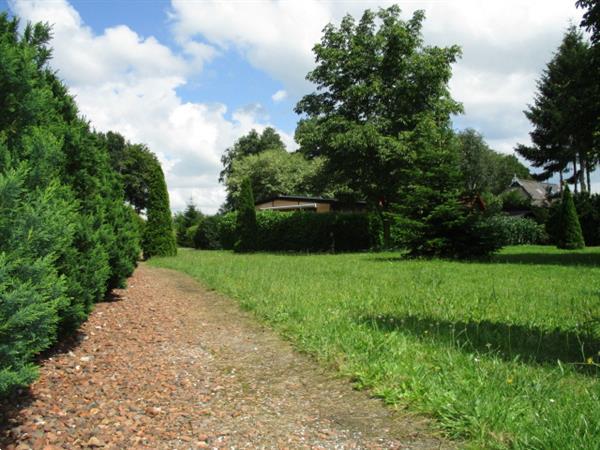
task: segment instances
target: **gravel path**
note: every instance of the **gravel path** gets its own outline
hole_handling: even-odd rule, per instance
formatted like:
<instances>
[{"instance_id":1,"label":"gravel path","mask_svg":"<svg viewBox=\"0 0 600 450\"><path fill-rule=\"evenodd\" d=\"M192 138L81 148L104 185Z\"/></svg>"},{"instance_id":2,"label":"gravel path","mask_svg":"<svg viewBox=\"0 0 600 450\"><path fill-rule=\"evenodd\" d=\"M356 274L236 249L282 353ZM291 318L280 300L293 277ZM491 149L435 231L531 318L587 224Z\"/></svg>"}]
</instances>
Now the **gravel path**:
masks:
<instances>
[{"instance_id":1,"label":"gravel path","mask_svg":"<svg viewBox=\"0 0 600 450\"><path fill-rule=\"evenodd\" d=\"M42 361L40 380L10 404L0 405L0 449L139 448L183 448L448 448L448 443L431 436L424 419L398 415L362 392L354 391L347 381L338 379L309 358L294 351L289 345L238 308L235 302L205 289L190 278L177 272L152 268L142 264L130 280L128 289L117 291L112 301L99 304L76 338L57 349Z\"/></svg>"}]
</instances>

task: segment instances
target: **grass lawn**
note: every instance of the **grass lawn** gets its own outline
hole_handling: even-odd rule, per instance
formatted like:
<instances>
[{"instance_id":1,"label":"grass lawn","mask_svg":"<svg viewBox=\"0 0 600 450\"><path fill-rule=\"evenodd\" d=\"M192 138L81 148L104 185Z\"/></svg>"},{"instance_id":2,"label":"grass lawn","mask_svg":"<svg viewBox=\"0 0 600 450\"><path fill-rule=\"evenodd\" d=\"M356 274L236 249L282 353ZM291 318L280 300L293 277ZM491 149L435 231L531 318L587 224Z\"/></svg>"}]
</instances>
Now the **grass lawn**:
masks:
<instances>
[{"instance_id":1,"label":"grass lawn","mask_svg":"<svg viewBox=\"0 0 600 450\"><path fill-rule=\"evenodd\" d=\"M548 247L526 246L507 248L488 262L456 262L436 260L405 260L399 253L375 253L328 255L257 254L239 255L228 252L180 250L178 257L152 259L149 264L184 271L208 287L228 295L290 339L300 349L331 365L390 404L429 414L448 436L464 440L476 448L600 448L600 248L568 252Z\"/></svg>"}]
</instances>

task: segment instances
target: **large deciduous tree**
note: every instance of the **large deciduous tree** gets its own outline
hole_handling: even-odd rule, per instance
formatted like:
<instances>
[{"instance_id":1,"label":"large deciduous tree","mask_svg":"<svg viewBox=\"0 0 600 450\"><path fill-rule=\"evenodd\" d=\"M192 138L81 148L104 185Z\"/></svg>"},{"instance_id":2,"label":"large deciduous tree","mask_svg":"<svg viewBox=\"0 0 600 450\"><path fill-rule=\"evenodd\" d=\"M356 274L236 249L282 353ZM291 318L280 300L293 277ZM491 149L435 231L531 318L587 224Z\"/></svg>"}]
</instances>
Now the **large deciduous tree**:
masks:
<instances>
[{"instance_id":1,"label":"large deciduous tree","mask_svg":"<svg viewBox=\"0 0 600 450\"><path fill-rule=\"evenodd\" d=\"M240 194L243 181L249 178L255 200L262 200L275 195L311 195L315 193L313 187L316 174L320 166L319 160L309 160L299 153L289 153L276 150L268 150L261 153L237 159L233 162L231 172L225 183L229 199L236 205Z\"/></svg>"},{"instance_id":2,"label":"large deciduous tree","mask_svg":"<svg viewBox=\"0 0 600 450\"><path fill-rule=\"evenodd\" d=\"M409 21L401 20L398 5L375 12L367 10L358 22L351 16L346 16L338 27L331 24L325 27L321 42L315 45L316 67L306 78L316 85L316 91L301 98L295 111L303 116L295 133L301 152L310 157L321 156L325 158L324 175L360 194L384 215L386 242L389 242L389 226L384 214L393 203L402 203L410 207L410 213L422 217L451 191L455 196L460 187L456 169L458 164L450 124L450 115L461 111L461 105L451 98L448 88L452 64L461 53L458 46L443 48L424 45L421 33L424 13L418 10Z\"/></svg>"},{"instance_id":3,"label":"large deciduous tree","mask_svg":"<svg viewBox=\"0 0 600 450\"><path fill-rule=\"evenodd\" d=\"M472 129L466 129L457 134L460 152L460 167L464 182L464 191L471 194L480 194L488 192L497 195L506 190L515 175L522 179L532 178L529 171L514 155L508 155L497 153L488 146L481 134Z\"/></svg>"}]
</instances>

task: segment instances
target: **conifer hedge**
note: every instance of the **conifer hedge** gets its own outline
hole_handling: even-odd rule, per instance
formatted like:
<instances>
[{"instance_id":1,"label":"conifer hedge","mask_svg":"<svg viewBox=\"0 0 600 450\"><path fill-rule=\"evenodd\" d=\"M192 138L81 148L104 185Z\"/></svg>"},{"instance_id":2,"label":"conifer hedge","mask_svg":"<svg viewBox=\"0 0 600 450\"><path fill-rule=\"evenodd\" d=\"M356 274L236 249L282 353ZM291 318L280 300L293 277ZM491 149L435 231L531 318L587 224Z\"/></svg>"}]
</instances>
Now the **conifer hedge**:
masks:
<instances>
[{"instance_id":1,"label":"conifer hedge","mask_svg":"<svg viewBox=\"0 0 600 450\"><path fill-rule=\"evenodd\" d=\"M94 304L114 287L122 287L135 268L140 253L141 219L125 201L126 182L104 136L90 129L89 124L80 117L75 103L64 85L48 67L50 30L46 24L27 25L20 34L18 20L0 13L0 335L0 398L35 380L36 369L32 359L54 343L59 335L73 330L86 319ZM154 174L156 180L149 192L152 207L148 207L149 224L143 226L148 236L157 221L154 211L169 208L162 171L156 170ZM170 214L167 214L166 228L170 226Z\"/></svg>"}]
</instances>

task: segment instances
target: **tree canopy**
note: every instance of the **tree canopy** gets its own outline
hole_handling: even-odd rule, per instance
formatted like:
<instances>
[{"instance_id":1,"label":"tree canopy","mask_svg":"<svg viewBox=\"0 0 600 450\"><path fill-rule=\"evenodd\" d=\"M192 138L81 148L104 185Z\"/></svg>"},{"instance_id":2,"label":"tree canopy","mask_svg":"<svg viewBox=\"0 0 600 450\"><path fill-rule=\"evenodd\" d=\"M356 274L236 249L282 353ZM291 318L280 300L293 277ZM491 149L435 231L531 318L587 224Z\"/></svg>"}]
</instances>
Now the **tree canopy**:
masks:
<instances>
[{"instance_id":1,"label":"tree canopy","mask_svg":"<svg viewBox=\"0 0 600 450\"><path fill-rule=\"evenodd\" d=\"M533 167L543 169L535 178L545 180L558 172L562 185L563 173L570 167L571 176L566 180L573 184L576 192L579 185L582 191L588 191L590 183L590 175L598 163L598 149L594 142L594 132L597 125L598 111L597 96L595 92L597 83L594 77L594 71L589 45L576 27L572 26L567 31L560 46L547 66L537 84L537 92L533 104L528 107L525 114L534 127L530 134L533 146L518 145L516 151L532 163Z\"/></svg>"},{"instance_id":2,"label":"tree canopy","mask_svg":"<svg viewBox=\"0 0 600 450\"><path fill-rule=\"evenodd\" d=\"M459 141L461 174L464 180L464 189L466 193L475 194L480 194L488 192L497 195L506 190L515 175L522 179L532 178L529 171L514 155L508 155L497 153L488 146L481 134L472 129L467 129L456 134Z\"/></svg>"},{"instance_id":3,"label":"tree canopy","mask_svg":"<svg viewBox=\"0 0 600 450\"><path fill-rule=\"evenodd\" d=\"M398 199L401 192L410 185L420 182L416 174L424 148L445 151L450 114L461 112L461 106L450 97L447 84L451 76L451 65L460 54L460 49L455 46L445 48L424 46L421 34L424 13L418 10L409 21L402 20L397 5L375 13L367 9L358 23L351 15L346 16L338 28L330 24L325 28L321 42L314 46L317 67L306 78L316 85L316 91L303 97L296 106L296 112L303 115L296 132L296 139L300 145L300 151L308 157L323 156L326 176L347 185L352 190L360 193L373 205L386 205Z\"/></svg>"}]
</instances>

